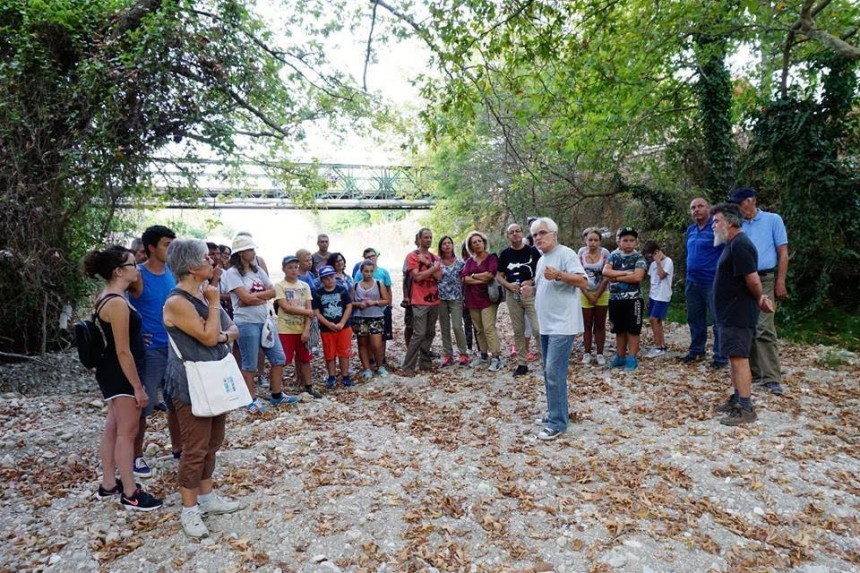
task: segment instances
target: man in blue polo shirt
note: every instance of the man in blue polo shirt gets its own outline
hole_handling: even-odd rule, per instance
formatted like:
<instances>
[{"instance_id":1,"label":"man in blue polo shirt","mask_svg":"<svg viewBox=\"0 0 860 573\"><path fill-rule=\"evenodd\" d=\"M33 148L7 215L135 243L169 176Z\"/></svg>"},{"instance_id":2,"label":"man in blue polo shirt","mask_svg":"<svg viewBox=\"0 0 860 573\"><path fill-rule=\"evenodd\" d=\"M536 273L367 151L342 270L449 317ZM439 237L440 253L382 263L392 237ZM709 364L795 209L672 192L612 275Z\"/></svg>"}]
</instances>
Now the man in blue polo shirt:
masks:
<instances>
[{"instance_id":1,"label":"man in blue polo shirt","mask_svg":"<svg viewBox=\"0 0 860 573\"><path fill-rule=\"evenodd\" d=\"M758 271L764 293L773 300L785 300L787 296L786 281L788 266L788 242L786 229L782 218L777 214L763 211L757 208L755 191L748 188L737 188L732 191L729 197L729 201L738 205L744 218L742 229L755 246L758 254ZM773 394L779 395L783 394L777 333L773 313L760 313L750 356L750 365L752 373L753 383L762 384Z\"/></svg>"},{"instance_id":2,"label":"man in blue polo shirt","mask_svg":"<svg viewBox=\"0 0 860 573\"><path fill-rule=\"evenodd\" d=\"M691 363L705 357L705 347L707 340L708 311L712 317L716 317L713 292L713 284L718 262L725 245L715 246L710 207L707 201L701 197L693 200L690 205L690 211L693 222L686 231L686 270L685 293L688 325L690 330L691 341L688 352L681 360L686 363ZM728 359L721 353L719 328L715 319L713 326L714 339L713 360L710 367L717 369L727 365Z\"/></svg>"}]
</instances>

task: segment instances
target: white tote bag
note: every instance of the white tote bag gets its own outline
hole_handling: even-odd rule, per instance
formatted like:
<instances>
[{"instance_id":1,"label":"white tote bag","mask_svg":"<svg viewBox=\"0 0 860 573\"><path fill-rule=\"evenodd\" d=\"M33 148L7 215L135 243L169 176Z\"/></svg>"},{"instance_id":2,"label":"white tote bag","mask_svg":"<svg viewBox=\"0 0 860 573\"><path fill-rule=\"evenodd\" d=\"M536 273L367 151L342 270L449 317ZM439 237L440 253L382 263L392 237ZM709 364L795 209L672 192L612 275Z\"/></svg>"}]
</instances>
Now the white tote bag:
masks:
<instances>
[{"instance_id":1,"label":"white tote bag","mask_svg":"<svg viewBox=\"0 0 860 573\"><path fill-rule=\"evenodd\" d=\"M170 343L178 357L183 361L186 373L193 415L200 417L214 417L234 409L248 405L252 400L240 370L233 356L229 351L222 359L215 361L204 361L196 362L184 360L175 342L169 337Z\"/></svg>"}]
</instances>

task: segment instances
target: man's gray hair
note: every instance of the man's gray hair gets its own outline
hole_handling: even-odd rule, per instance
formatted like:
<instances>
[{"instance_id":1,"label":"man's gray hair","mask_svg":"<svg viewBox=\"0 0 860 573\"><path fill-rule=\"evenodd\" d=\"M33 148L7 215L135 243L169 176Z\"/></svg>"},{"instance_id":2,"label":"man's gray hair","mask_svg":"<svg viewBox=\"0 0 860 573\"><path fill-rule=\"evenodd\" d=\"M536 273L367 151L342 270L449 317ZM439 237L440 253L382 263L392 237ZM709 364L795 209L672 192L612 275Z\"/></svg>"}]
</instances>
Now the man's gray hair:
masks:
<instances>
[{"instance_id":1,"label":"man's gray hair","mask_svg":"<svg viewBox=\"0 0 860 573\"><path fill-rule=\"evenodd\" d=\"M544 225L549 232L558 233L558 226L555 221L548 217L539 217L531 224L530 228L530 232L533 236L537 230Z\"/></svg>"},{"instance_id":2,"label":"man's gray hair","mask_svg":"<svg viewBox=\"0 0 860 573\"><path fill-rule=\"evenodd\" d=\"M737 204L731 203L721 203L711 207L710 211L711 217L718 213L722 214L724 219L728 225L738 228L742 228L743 218L740 210Z\"/></svg>"},{"instance_id":3,"label":"man's gray hair","mask_svg":"<svg viewBox=\"0 0 860 573\"><path fill-rule=\"evenodd\" d=\"M143 243L141 238L140 237L136 237L132 240L130 250L135 253L142 248L143 248Z\"/></svg>"},{"instance_id":4,"label":"man's gray hair","mask_svg":"<svg viewBox=\"0 0 860 573\"><path fill-rule=\"evenodd\" d=\"M201 267L208 256L209 250L206 242L199 239L176 239L171 242L167 252L167 264L178 282L194 269Z\"/></svg>"}]
</instances>

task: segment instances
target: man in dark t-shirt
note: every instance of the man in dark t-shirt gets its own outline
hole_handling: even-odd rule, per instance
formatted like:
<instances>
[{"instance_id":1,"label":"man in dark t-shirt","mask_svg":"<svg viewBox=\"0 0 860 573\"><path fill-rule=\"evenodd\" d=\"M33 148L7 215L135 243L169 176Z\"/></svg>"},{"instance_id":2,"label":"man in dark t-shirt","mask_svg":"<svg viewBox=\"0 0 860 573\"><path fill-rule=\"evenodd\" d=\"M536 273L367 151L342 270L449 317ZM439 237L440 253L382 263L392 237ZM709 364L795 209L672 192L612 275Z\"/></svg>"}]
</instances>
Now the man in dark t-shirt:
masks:
<instances>
[{"instance_id":1,"label":"man in dark t-shirt","mask_svg":"<svg viewBox=\"0 0 860 573\"><path fill-rule=\"evenodd\" d=\"M512 375L517 376L525 375L528 371L527 362L529 342L525 335L527 319L535 336L539 337L539 326L535 306L534 296L523 296L520 289L525 285L533 285L537 263L541 256L540 251L524 242L523 232L519 224L511 223L506 232L510 245L500 253L496 279L508 291L506 299L517 351L517 368Z\"/></svg>"},{"instance_id":2,"label":"man in dark t-shirt","mask_svg":"<svg viewBox=\"0 0 860 573\"><path fill-rule=\"evenodd\" d=\"M711 208L715 244L727 244L718 261L713 286L717 322L721 337L721 351L730 360L733 394L725 403L717 407L717 411L728 415L719 421L725 425L734 426L755 422L757 416L751 402L751 384L752 380L749 359L750 351L758 320L758 311L773 312L774 308L770 299L763 291L757 268L757 252L751 241L741 232L742 219L740 211L735 204L721 204Z\"/></svg>"}]
</instances>

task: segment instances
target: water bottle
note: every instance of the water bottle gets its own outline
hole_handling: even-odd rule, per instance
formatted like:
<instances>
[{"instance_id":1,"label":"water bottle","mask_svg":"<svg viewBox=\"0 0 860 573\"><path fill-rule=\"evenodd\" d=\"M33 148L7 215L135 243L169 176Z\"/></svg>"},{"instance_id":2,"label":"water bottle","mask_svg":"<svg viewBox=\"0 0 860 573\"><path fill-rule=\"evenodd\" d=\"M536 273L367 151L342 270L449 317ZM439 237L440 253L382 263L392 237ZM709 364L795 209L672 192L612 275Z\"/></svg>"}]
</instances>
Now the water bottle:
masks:
<instances>
[{"instance_id":1,"label":"water bottle","mask_svg":"<svg viewBox=\"0 0 860 573\"><path fill-rule=\"evenodd\" d=\"M521 300L521 289L522 287L521 282L518 278L515 283L516 285L516 289L514 293L514 300L518 301Z\"/></svg>"}]
</instances>

